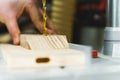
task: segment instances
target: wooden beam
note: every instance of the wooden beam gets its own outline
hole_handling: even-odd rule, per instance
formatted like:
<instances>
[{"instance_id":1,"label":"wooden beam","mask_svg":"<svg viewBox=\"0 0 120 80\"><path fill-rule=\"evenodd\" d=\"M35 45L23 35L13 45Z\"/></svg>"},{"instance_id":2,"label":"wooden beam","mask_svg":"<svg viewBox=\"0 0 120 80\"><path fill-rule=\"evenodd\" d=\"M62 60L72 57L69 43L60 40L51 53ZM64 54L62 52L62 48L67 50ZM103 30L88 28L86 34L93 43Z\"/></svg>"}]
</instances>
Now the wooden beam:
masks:
<instances>
[{"instance_id":1,"label":"wooden beam","mask_svg":"<svg viewBox=\"0 0 120 80\"><path fill-rule=\"evenodd\" d=\"M25 48L32 50L43 50L58 49L64 49L69 48L69 43L68 45L67 39L65 35L46 35L48 36L40 35L21 35L20 45Z\"/></svg>"},{"instance_id":2,"label":"wooden beam","mask_svg":"<svg viewBox=\"0 0 120 80\"><path fill-rule=\"evenodd\" d=\"M83 52L71 49L67 48L69 49L60 49L56 50L58 49L52 50L28 50L22 47L13 45L5 44L7 45L3 44L5 45L0 45L0 48L3 54L4 58L4 59L7 63L9 67L14 68L30 68L39 67L37 68L42 67L53 67L68 66L81 66L85 65L86 60L85 53Z\"/></svg>"}]
</instances>

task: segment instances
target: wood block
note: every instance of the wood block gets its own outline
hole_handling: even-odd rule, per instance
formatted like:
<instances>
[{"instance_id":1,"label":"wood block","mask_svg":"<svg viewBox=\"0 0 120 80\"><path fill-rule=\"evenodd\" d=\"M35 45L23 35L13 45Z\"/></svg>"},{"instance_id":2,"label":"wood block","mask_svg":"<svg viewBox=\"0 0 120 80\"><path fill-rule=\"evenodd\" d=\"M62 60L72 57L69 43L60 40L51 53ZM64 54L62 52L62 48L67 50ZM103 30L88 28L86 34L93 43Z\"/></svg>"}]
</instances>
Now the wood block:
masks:
<instances>
[{"instance_id":1,"label":"wood block","mask_svg":"<svg viewBox=\"0 0 120 80\"><path fill-rule=\"evenodd\" d=\"M62 35L50 35L46 36L40 35L21 35L20 46L17 46L8 44L0 45L0 48L2 51L4 58L6 61L9 67L17 68L20 67L26 68L24 67L41 67L58 66L80 66L85 64L86 60L85 61L85 56L84 52L79 51L75 50L69 48L69 45L67 41L66 36Z\"/></svg>"},{"instance_id":2,"label":"wood block","mask_svg":"<svg viewBox=\"0 0 120 80\"><path fill-rule=\"evenodd\" d=\"M84 65L86 60L85 61L85 56L84 52L79 51L67 48L68 49L56 49L52 50L54 49L48 50L29 50L24 48L20 46L11 45L7 44L3 44L5 45L0 45L0 48L3 54L4 58L7 63L9 67L16 68L27 68L31 67L29 68L39 67L37 68L42 67L48 67L53 66L57 67L64 66L80 66Z\"/></svg>"},{"instance_id":3,"label":"wood block","mask_svg":"<svg viewBox=\"0 0 120 80\"><path fill-rule=\"evenodd\" d=\"M69 45L67 41L66 36L62 35L46 35L48 36L40 35L21 35L20 45L25 48L32 50L43 50L58 49L65 49L69 48Z\"/></svg>"}]
</instances>

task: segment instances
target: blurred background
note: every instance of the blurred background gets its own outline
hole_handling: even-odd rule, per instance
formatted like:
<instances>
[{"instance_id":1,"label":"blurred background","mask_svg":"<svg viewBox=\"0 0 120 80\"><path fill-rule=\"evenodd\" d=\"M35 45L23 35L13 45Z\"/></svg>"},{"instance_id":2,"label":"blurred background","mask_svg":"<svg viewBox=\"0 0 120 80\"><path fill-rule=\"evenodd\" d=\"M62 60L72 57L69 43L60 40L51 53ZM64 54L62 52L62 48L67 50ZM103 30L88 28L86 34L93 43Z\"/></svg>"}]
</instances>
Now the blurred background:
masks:
<instances>
[{"instance_id":1,"label":"blurred background","mask_svg":"<svg viewBox=\"0 0 120 80\"><path fill-rule=\"evenodd\" d=\"M93 49L100 50L101 50L103 42L103 37L104 29L106 25L106 0L47 0L47 13L49 17L53 23L56 29L57 29L57 33L60 34L66 35L69 42L73 43L78 44L88 45L93 47ZM39 33L35 27L34 26L34 25L29 18L23 17L19 19L18 22L21 32L21 33L32 34L37 34ZM0 43L11 43L12 41L10 35L9 35L7 30L4 24L1 24L0 27ZM42 0L38 0L40 5L41 6L42 6L41 1Z\"/></svg>"}]
</instances>

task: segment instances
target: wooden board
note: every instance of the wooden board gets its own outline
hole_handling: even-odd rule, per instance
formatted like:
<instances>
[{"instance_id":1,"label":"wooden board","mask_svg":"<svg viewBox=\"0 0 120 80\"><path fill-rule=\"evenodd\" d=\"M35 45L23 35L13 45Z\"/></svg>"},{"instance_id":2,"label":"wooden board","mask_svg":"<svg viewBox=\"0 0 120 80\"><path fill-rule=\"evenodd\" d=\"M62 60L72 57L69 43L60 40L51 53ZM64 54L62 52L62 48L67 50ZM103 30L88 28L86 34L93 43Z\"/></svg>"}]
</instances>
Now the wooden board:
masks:
<instances>
[{"instance_id":1,"label":"wooden board","mask_svg":"<svg viewBox=\"0 0 120 80\"><path fill-rule=\"evenodd\" d=\"M32 50L43 50L58 49L64 49L69 48L69 45L67 41L66 36L62 35L49 35L45 36L41 35L21 35L20 45L25 48Z\"/></svg>"},{"instance_id":2,"label":"wooden board","mask_svg":"<svg viewBox=\"0 0 120 80\"><path fill-rule=\"evenodd\" d=\"M81 52L76 50L70 49L66 49L52 50L46 51L48 50L44 51L46 50L28 50L19 46L12 45L8 45L8 44L6 45L0 45L0 48L3 54L4 58L7 63L9 67L14 68L27 68L42 67L48 67L55 66L53 67L68 66L81 66L85 64L86 60L85 61L85 56L84 52Z\"/></svg>"},{"instance_id":3,"label":"wooden board","mask_svg":"<svg viewBox=\"0 0 120 80\"><path fill-rule=\"evenodd\" d=\"M16 68L21 67L25 68L26 67L41 67L58 66L71 66L69 65L76 66L80 66L85 64L85 54L82 52L75 50L69 48L69 45L67 41L66 36L62 35L50 35L46 36L40 35L21 35L20 46L10 45L8 44L0 45L0 49L1 49L4 56L5 61L7 62L8 66Z\"/></svg>"}]
</instances>

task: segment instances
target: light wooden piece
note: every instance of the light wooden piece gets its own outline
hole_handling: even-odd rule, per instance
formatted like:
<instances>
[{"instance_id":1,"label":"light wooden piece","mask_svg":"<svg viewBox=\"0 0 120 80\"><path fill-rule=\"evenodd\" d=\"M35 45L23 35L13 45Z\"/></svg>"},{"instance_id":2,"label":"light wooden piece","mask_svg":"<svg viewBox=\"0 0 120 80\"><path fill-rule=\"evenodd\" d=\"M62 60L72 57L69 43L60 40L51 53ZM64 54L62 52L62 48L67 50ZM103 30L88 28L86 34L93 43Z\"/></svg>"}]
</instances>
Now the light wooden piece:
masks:
<instances>
[{"instance_id":1,"label":"light wooden piece","mask_svg":"<svg viewBox=\"0 0 120 80\"><path fill-rule=\"evenodd\" d=\"M82 52L75 50L69 48L69 45L67 41L66 36L60 35L50 35L46 36L40 35L21 35L20 46L10 45L8 44L0 45L0 49L1 49L5 59L8 65L8 66L16 68L21 67L25 68L26 67L41 67L58 66L70 66L68 65L76 66L74 65L79 66L84 65L86 60L85 59L85 54Z\"/></svg>"},{"instance_id":2,"label":"light wooden piece","mask_svg":"<svg viewBox=\"0 0 120 80\"><path fill-rule=\"evenodd\" d=\"M0 45L0 48L3 54L4 58L7 63L9 67L14 68L27 68L31 67L29 68L40 67L48 67L55 66L53 67L68 66L81 66L85 64L86 60L85 61L85 56L84 52L76 51L78 50L68 49L64 49L52 50L46 51L48 50L28 50L24 48L19 46L11 45L5 44L7 45Z\"/></svg>"},{"instance_id":3,"label":"light wooden piece","mask_svg":"<svg viewBox=\"0 0 120 80\"><path fill-rule=\"evenodd\" d=\"M69 48L69 45L67 41L66 36L62 35L46 35L48 36L40 35L21 35L20 45L25 48L32 50L44 50L59 49L65 49Z\"/></svg>"}]
</instances>

